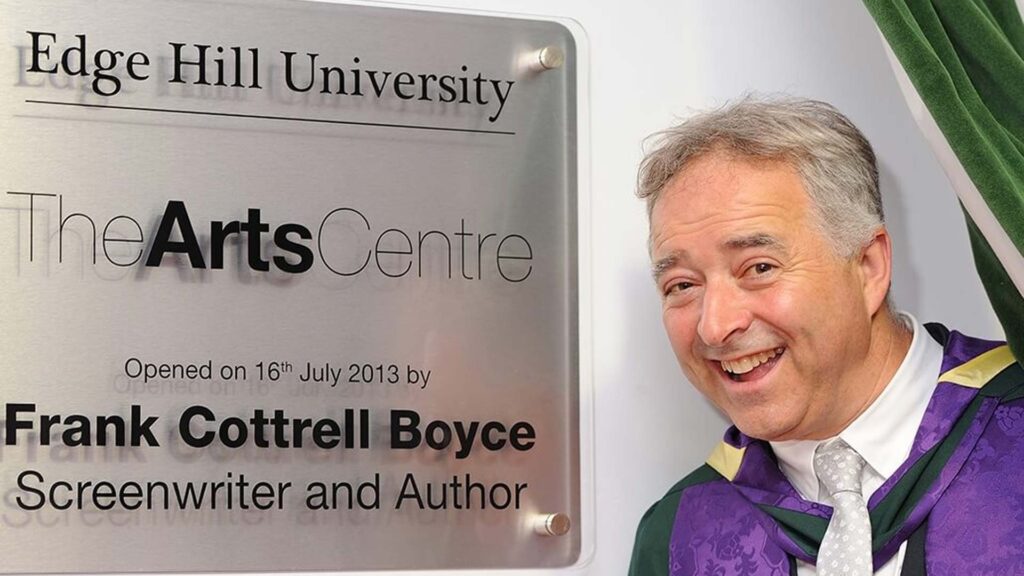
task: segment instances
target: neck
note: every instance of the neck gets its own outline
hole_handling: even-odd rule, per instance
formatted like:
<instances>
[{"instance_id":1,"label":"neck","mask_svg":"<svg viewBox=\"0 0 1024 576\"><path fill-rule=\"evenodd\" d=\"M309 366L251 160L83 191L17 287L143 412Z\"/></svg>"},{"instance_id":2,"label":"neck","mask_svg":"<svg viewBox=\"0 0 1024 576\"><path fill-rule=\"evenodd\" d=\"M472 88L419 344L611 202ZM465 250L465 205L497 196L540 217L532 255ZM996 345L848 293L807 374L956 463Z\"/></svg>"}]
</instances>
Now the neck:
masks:
<instances>
[{"instance_id":1,"label":"neck","mask_svg":"<svg viewBox=\"0 0 1024 576\"><path fill-rule=\"evenodd\" d=\"M891 381L909 351L913 336L912 331L884 307L872 319L870 343L864 360L862 373L856 375L852 386L848 393L848 402L844 403L850 410L839 419L839 424L827 431L820 439L837 436L870 407Z\"/></svg>"}]
</instances>

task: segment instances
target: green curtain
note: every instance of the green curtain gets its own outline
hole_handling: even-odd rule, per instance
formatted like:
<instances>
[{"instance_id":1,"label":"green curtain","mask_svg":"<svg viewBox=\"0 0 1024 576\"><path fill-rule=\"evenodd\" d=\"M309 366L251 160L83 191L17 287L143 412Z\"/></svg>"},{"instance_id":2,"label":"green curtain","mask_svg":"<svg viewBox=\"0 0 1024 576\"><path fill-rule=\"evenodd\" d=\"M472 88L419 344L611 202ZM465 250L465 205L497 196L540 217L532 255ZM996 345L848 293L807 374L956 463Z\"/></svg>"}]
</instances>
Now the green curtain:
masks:
<instances>
[{"instance_id":1,"label":"green curtain","mask_svg":"<svg viewBox=\"0 0 1024 576\"><path fill-rule=\"evenodd\" d=\"M864 3L972 182L1016 248L1014 258L1024 253L1024 25L1014 0L864 0ZM991 303L1003 327L1016 358L1024 360L1024 301L987 240L965 211L975 263Z\"/></svg>"}]
</instances>

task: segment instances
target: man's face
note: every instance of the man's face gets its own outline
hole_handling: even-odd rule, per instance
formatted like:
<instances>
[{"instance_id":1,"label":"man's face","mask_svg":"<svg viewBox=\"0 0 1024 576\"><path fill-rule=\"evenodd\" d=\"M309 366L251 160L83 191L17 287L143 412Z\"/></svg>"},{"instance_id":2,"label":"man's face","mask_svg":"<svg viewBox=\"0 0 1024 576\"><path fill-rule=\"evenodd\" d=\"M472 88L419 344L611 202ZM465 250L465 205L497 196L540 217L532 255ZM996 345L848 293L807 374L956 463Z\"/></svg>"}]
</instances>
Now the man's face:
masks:
<instances>
[{"instance_id":1,"label":"man's face","mask_svg":"<svg viewBox=\"0 0 1024 576\"><path fill-rule=\"evenodd\" d=\"M697 159L666 185L651 214L652 258L663 303L663 320L674 351L688 378L746 434L769 441L827 437L846 424L851 402L856 402L871 337L871 313L865 299L864 279L857 258L845 259L837 255L820 231L799 174L786 163L749 161L714 152Z\"/></svg>"}]
</instances>

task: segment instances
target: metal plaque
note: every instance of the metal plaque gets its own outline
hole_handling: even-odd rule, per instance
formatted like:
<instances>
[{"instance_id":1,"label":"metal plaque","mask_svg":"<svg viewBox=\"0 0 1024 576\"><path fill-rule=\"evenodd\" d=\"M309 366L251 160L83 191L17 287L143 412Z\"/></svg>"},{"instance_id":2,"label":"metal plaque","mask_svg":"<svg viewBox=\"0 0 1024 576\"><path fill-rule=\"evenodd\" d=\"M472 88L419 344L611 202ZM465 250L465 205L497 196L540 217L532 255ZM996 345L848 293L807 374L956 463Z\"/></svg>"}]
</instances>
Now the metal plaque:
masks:
<instances>
[{"instance_id":1,"label":"metal plaque","mask_svg":"<svg viewBox=\"0 0 1024 576\"><path fill-rule=\"evenodd\" d=\"M576 107L577 51L573 33L559 22L296 1L0 0L0 303L0 558L4 573L502 568L556 567L574 564L581 549Z\"/></svg>"}]
</instances>

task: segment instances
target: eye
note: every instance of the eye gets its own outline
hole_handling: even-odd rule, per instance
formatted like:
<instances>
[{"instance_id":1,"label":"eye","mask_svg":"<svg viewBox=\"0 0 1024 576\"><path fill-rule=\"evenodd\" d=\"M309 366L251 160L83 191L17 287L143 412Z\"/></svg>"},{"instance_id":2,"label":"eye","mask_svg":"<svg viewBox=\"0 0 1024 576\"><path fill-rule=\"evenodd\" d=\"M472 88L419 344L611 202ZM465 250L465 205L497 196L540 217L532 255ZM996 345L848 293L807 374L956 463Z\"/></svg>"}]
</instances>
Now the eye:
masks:
<instances>
[{"instance_id":1,"label":"eye","mask_svg":"<svg viewBox=\"0 0 1024 576\"><path fill-rule=\"evenodd\" d=\"M679 281L668 284L665 290L665 295L677 294L685 292L693 287L693 283L686 281Z\"/></svg>"},{"instance_id":2,"label":"eye","mask_svg":"<svg viewBox=\"0 0 1024 576\"><path fill-rule=\"evenodd\" d=\"M773 277L780 267L774 263L766 261L760 261L748 266L744 271L744 276L751 280L767 280Z\"/></svg>"}]
</instances>

